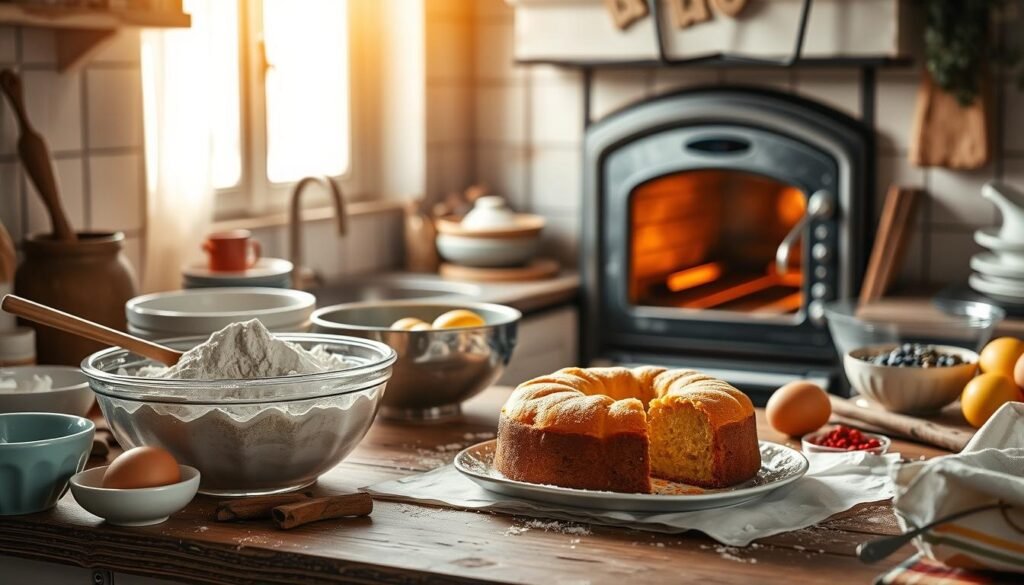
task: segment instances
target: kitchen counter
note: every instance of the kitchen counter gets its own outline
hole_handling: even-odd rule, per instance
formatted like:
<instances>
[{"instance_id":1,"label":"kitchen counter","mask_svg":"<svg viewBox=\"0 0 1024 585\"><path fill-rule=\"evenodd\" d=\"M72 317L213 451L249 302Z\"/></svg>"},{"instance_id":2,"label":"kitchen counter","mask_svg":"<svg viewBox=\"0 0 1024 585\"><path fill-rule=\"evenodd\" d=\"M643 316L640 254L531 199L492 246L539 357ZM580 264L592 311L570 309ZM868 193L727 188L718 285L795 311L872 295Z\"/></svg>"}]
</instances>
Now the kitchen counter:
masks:
<instances>
[{"instance_id":1,"label":"kitchen counter","mask_svg":"<svg viewBox=\"0 0 1024 585\"><path fill-rule=\"evenodd\" d=\"M853 556L856 544L899 531L889 502L862 505L810 528L762 539L754 546L740 549L724 547L697 532L669 535L594 526L590 535L573 535L527 527L526 519L377 500L370 518L319 522L289 531L276 531L269 522L221 523L210 521L217 499L201 496L162 525L140 528L111 527L83 510L68 493L53 511L0 519L0 554L117 572L201 583L518 583L659 583L698 582L748 584L866 583L913 552L909 545L879 565L863 565ZM435 426L404 426L379 419L350 458L321 478L314 491L334 494L420 472L451 461L458 449L494 433L498 410L510 389L496 386L465 404L465 421ZM896 440L892 447L909 459L939 455L942 451ZM759 433L762 439L788 442L769 428L759 410Z\"/></svg>"}]
</instances>

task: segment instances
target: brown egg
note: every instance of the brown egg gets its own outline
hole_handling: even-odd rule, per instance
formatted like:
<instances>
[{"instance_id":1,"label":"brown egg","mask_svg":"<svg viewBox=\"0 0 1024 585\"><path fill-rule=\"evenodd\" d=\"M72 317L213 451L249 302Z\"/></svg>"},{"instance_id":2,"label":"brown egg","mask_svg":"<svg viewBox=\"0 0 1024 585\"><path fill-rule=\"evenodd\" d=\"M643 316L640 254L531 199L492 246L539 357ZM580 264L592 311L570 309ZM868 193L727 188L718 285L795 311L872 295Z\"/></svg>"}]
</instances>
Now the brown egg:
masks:
<instances>
[{"instance_id":1,"label":"brown egg","mask_svg":"<svg viewBox=\"0 0 1024 585\"><path fill-rule=\"evenodd\" d=\"M794 381L783 386L774 392L767 402L766 411L767 420L774 429L790 436L799 436L816 430L827 423L831 414L831 407L827 393L820 386L808 381Z\"/></svg>"},{"instance_id":2,"label":"brown egg","mask_svg":"<svg viewBox=\"0 0 1024 585\"><path fill-rule=\"evenodd\" d=\"M115 459L107 468L103 477L102 488L125 489L156 487L180 482L180 471L177 461L168 451L158 447L143 446L130 449Z\"/></svg>"}]
</instances>

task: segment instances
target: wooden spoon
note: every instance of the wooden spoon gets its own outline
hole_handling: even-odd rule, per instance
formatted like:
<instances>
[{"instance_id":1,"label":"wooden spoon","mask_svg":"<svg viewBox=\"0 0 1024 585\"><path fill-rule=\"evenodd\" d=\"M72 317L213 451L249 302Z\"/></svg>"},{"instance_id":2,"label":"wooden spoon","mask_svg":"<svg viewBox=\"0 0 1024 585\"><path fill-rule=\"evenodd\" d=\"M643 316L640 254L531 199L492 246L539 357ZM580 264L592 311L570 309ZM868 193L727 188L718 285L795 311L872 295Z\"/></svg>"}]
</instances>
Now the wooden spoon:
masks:
<instances>
[{"instance_id":1,"label":"wooden spoon","mask_svg":"<svg viewBox=\"0 0 1024 585\"><path fill-rule=\"evenodd\" d=\"M53 234L59 241L76 241L77 237L68 220L62 205L51 161L49 150L43 138L31 126L25 109L21 78L8 68L0 72L0 88L7 97L18 121L20 132L18 143L18 151L24 167L36 188L50 216Z\"/></svg>"},{"instance_id":2,"label":"wooden spoon","mask_svg":"<svg viewBox=\"0 0 1024 585\"><path fill-rule=\"evenodd\" d=\"M184 353L116 330L99 324L11 294L4 296L0 304L0 309L31 321L112 346L118 346L140 355L169 366L176 365Z\"/></svg>"}]
</instances>

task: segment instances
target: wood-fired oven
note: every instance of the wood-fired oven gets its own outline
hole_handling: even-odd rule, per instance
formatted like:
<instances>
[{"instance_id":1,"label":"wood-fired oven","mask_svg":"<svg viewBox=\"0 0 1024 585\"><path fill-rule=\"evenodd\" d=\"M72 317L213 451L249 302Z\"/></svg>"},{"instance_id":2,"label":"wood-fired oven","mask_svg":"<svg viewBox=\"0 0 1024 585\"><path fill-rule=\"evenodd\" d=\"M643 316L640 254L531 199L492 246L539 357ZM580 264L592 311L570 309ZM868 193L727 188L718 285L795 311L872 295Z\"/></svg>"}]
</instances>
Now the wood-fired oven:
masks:
<instances>
[{"instance_id":1,"label":"wood-fired oven","mask_svg":"<svg viewBox=\"0 0 1024 585\"><path fill-rule=\"evenodd\" d=\"M712 370L747 390L776 387L788 379L807 376L825 379L834 371L835 356L823 318L822 303L856 294L865 262L872 171L872 139L860 122L820 104L789 95L751 89L717 87L672 94L631 106L587 127L584 167L583 267L586 313L583 337L586 357L597 362L669 364Z\"/></svg>"}]
</instances>

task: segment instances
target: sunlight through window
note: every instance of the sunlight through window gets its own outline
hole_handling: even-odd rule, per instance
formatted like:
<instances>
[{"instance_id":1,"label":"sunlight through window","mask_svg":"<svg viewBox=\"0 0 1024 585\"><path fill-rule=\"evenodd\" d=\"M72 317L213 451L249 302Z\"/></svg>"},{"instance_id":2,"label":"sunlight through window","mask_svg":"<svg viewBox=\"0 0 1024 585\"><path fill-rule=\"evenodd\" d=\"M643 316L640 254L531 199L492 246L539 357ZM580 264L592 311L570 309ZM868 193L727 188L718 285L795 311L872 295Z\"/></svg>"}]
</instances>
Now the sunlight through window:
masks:
<instances>
[{"instance_id":1,"label":"sunlight through window","mask_svg":"<svg viewBox=\"0 0 1024 585\"><path fill-rule=\"evenodd\" d=\"M308 0L298 3L288 0L263 0L263 32L268 69L266 79L267 178L275 183L296 181L307 175L341 175L348 169L350 160L347 13L347 2L343 0Z\"/></svg>"}]
</instances>

